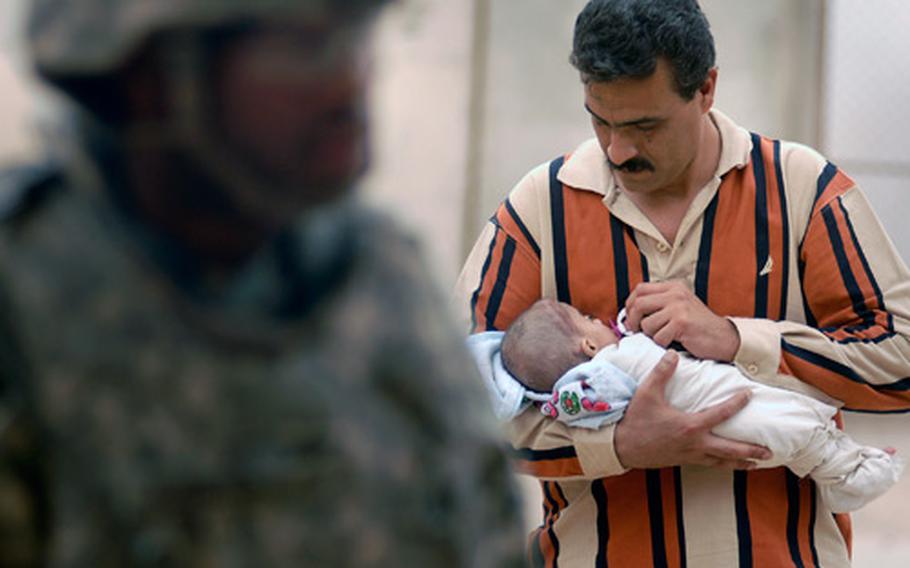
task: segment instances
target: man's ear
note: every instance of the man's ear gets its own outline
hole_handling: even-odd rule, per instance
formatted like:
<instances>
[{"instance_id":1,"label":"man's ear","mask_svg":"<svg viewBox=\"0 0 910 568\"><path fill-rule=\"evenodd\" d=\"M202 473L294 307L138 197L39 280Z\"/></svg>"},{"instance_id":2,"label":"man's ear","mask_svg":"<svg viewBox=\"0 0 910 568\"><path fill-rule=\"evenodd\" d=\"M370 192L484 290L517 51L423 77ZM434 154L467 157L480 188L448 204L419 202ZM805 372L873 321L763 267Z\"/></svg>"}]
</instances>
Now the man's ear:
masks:
<instances>
[{"instance_id":1,"label":"man's ear","mask_svg":"<svg viewBox=\"0 0 910 568\"><path fill-rule=\"evenodd\" d=\"M702 113L706 113L713 107L716 90L718 71L718 67L714 67L709 70L705 81L699 89L699 93L702 95L701 106Z\"/></svg>"},{"instance_id":2,"label":"man's ear","mask_svg":"<svg viewBox=\"0 0 910 568\"><path fill-rule=\"evenodd\" d=\"M583 337L581 340L581 347L582 351L588 358L592 358L598 351L599 349L597 345L591 338L587 337Z\"/></svg>"}]
</instances>

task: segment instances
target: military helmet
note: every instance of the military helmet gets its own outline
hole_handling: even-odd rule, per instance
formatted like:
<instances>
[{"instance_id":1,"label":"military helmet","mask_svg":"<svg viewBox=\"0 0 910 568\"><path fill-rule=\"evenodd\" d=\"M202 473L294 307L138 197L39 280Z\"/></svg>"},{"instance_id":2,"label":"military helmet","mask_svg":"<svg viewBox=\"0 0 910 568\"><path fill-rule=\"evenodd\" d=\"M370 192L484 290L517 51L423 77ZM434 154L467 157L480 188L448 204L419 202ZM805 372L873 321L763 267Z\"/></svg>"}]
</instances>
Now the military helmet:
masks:
<instances>
[{"instance_id":1,"label":"military helmet","mask_svg":"<svg viewBox=\"0 0 910 568\"><path fill-rule=\"evenodd\" d=\"M70 78L108 75L120 69L141 44L155 33L178 29L209 29L243 20L276 19L292 15L302 17L316 17L333 13L355 16L385 4L389 0L33 0L27 31L28 39L37 71L52 81Z\"/></svg>"},{"instance_id":2,"label":"military helmet","mask_svg":"<svg viewBox=\"0 0 910 568\"><path fill-rule=\"evenodd\" d=\"M313 201L323 188L302 191L299 183L287 186L252 167L242 153L226 145L213 117L217 95L209 74L211 50L219 50L221 41L258 24L300 24L334 28L353 34L350 39L359 40L368 38L363 25L375 11L394 0L33 0L27 34L37 72L72 98L85 112L76 114L81 136L90 136L93 148L104 139L115 157L127 151L157 151L182 158L185 166L223 191L224 197L238 210L267 222L283 223ZM128 83L130 66L153 44L155 52L153 64L160 73L161 97L165 100L166 116L133 116L129 112L124 80ZM263 197L280 194L281 200Z\"/></svg>"}]
</instances>

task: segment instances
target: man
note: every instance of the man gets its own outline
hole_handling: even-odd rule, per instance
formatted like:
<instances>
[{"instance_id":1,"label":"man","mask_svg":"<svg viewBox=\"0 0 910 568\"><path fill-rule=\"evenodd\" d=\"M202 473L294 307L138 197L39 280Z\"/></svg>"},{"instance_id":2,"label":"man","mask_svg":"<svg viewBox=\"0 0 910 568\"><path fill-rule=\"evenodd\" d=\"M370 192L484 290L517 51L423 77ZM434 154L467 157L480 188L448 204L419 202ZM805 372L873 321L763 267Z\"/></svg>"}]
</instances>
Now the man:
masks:
<instances>
[{"instance_id":1,"label":"man","mask_svg":"<svg viewBox=\"0 0 910 568\"><path fill-rule=\"evenodd\" d=\"M849 177L809 148L748 133L712 107L718 77L710 28L695 0L591 0L576 20L572 62L580 73L596 138L528 174L513 190L480 236L458 285L474 316L475 330L502 329L539 297L556 298L605 321L626 306L630 330L642 331L662 345L681 347L697 357L733 362L755 380L812 394L851 410L890 412L910 410L906 376L910 376L910 276L860 191ZM640 388L619 425L592 432L572 429L528 410L509 427L522 468L542 481L545 516L542 527L532 535L530 552L539 564L566 566L849 566L850 518L826 511L810 479L800 480L783 469L752 471L750 460L762 458L767 450L719 438L710 430L745 404L745 392L704 413L686 416L667 406L663 393L673 356Z\"/></svg>"},{"instance_id":2,"label":"man","mask_svg":"<svg viewBox=\"0 0 910 568\"><path fill-rule=\"evenodd\" d=\"M521 561L516 508L506 465L474 391L463 391L465 358L429 284L414 243L382 217L359 208L348 192L367 165L365 97L371 23L383 1L271 0L35 0L29 30L37 71L80 105L75 140L60 153L64 162L10 172L4 178L0 259L3 295L0 359L0 565L9 566L499 566Z\"/></svg>"}]
</instances>

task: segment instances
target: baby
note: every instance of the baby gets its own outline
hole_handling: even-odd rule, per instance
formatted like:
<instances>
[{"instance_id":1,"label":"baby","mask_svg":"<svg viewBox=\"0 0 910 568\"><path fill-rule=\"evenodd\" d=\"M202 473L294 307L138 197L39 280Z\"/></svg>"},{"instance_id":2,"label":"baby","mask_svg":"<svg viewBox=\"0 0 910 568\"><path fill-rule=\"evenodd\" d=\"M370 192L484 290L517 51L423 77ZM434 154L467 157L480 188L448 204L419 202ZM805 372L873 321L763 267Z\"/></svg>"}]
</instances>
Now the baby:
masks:
<instances>
[{"instance_id":1,"label":"baby","mask_svg":"<svg viewBox=\"0 0 910 568\"><path fill-rule=\"evenodd\" d=\"M627 334L621 325L604 325L600 320L583 315L571 305L542 299L517 318L507 332L489 332L473 336L468 340L493 393L499 396L498 416L505 419L514 417L533 402L539 402L542 413L572 426L594 428L620 419L639 382L647 376L666 351L643 333ZM837 408L804 395L752 381L731 364L696 359L683 353L665 393L670 405L687 412L696 412L723 401L744 388L752 390L752 397L744 409L713 430L719 436L766 446L774 455L756 465L767 468L785 466L801 477L809 474L818 485L819 493L833 512L848 512L859 508L891 487L898 479L904 465L888 452L856 443L832 422Z\"/></svg>"}]
</instances>

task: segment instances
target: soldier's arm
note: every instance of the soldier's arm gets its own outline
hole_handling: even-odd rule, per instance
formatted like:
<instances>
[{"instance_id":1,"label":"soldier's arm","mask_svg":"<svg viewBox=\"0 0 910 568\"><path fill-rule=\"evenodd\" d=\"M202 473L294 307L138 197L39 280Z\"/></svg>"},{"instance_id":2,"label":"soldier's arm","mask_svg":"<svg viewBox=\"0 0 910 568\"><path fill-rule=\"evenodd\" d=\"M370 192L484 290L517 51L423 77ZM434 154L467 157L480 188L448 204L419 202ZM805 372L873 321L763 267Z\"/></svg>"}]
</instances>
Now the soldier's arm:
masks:
<instances>
[{"instance_id":1,"label":"soldier's arm","mask_svg":"<svg viewBox=\"0 0 910 568\"><path fill-rule=\"evenodd\" d=\"M523 539L518 496L503 448L478 377L465 386L465 372L472 365L463 341L449 317L442 294L430 281L427 268L415 243L399 241L386 247L385 255L373 255L379 265L373 273L384 273L383 328L375 346L379 357L375 367L378 389L384 400L396 406L403 424L411 424L409 451L416 453L414 463L400 465L417 470L414 491L423 491L439 508L429 531L438 533L456 547L446 562L468 566L520 566L524 564ZM425 545L412 540L408 545L417 548ZM431 540L425 543L430 552L434 546Z\"/></svg>"},{"instance_id":2,"label":"soldier's arm","mask_svg":"<svg viewBox=\"0 0 910 568\"><path fill-rule=\"evenodd\" d=\"M42 535L41 524L41 496L37 493L40 477L36 470L40 467L34 451L34 436L20 416L10 415L10 410L5 404L0 413L0 482L0 566L41 566Z\"/></svg>"},{"instance_id":3,"label":"soldier's arm","mask_svg":"<svg viewBox=\"0 0 910 568\"><path fill-rule=\"evenodd\" d=\"M38 430L35 425L32 401L25 383L25 372L22 355L11 329L9 305L5 300L0 300L0 381L0 566L42 566L48 514Z\"/></svg>"}]
</instances>

